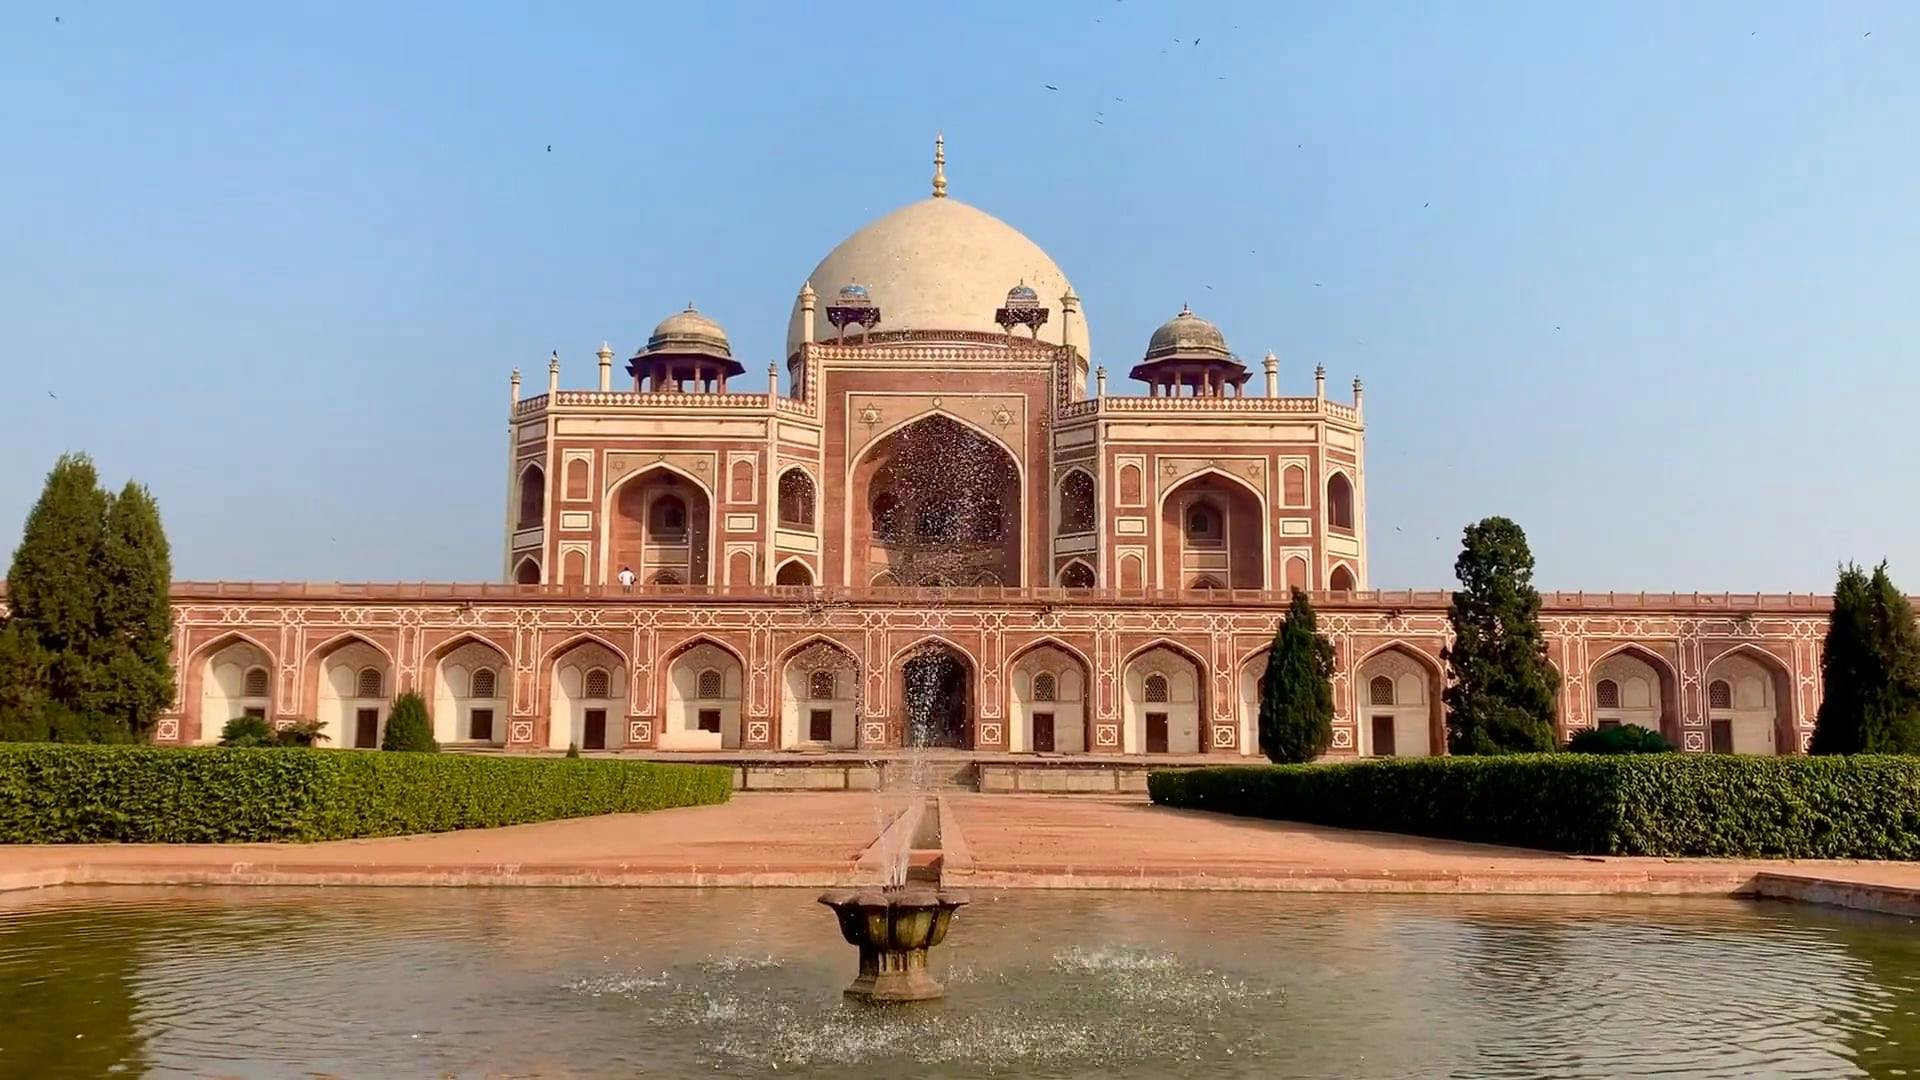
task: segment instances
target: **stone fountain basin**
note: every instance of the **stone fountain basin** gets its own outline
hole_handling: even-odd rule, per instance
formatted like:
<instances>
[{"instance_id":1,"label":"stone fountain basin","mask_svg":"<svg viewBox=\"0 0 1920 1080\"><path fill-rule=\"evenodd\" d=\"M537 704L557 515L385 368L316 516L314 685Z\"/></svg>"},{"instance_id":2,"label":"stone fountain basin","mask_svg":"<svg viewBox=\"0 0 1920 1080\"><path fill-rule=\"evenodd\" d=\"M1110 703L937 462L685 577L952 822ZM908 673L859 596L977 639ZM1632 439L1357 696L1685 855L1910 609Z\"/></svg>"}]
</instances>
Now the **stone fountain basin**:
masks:
<instances>
[{"instance_id":1,"label":"stone fountain basin","mask_svg":"<svg viewBox=\"0 0 1920 1080\"><path fill-rule=\"evenodd\" d=\"M860 974L846 992L848 996L872 1002L900 1002L929 1000L944 996L944 987L927 970L927 952L945 939L955 911L969 901L963 892L915 886L902 887L828 890L818 901L834 910L844 939L860 950Z\"/></svg>"}]
</instances>

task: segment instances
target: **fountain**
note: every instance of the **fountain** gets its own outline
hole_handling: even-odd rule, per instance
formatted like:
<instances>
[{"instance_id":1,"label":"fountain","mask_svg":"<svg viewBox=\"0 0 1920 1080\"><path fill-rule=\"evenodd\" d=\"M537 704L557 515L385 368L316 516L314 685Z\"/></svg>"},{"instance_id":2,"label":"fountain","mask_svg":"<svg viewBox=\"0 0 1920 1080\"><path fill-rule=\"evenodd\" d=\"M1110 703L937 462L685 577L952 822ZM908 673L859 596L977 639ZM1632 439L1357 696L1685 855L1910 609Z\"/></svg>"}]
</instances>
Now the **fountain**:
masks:
<instances>
[{"instance_id":1,"label":"fountain","mask_svg":"<svg viewBox=\"0 0 1920 1080\"><path fill-rule=\"evenodd\" d=\"M929 950L944 940L955 911L969 901L965 893L921 886L899 885L877 888L829 890L818 901L834 910L845 941L859 948L859 974L846 991L846 996L872 1003L897 1003L931 1000L944 996L945 987L931 976L927 962Z\"/></svg>"}]
</instances>

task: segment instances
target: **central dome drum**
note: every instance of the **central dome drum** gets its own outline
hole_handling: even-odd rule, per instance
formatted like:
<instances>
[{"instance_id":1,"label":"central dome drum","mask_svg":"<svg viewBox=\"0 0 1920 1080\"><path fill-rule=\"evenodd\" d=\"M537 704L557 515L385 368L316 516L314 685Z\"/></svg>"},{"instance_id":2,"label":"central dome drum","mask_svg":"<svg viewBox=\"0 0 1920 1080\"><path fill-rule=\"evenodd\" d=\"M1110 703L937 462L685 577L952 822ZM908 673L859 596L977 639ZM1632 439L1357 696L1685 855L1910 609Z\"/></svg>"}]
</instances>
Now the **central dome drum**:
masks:
<instances>
[{"instance_id":1,"label":"central dome drum","mask_svg":"<svg viewBox=\"0 0 1920 1080\"><path fill-rule=\"evenodd\" d=\"M1023 283L1035 290L1042 305L1054 310L1053 326L1040 332L1041 339L1060 342L1060 298L1071 289L1065 274L1039 246L1013 227L985 212L942 195L908 205L865 226L832 250L817 266L807 281L821 298L832 297L849 284L863 285L883 317L874 332L957 331L1004 335L995 312L1006 305L1010 287ZM1066 340L1085 358L1090 355L1089 332L1083 314L1071 320ZM799 349L803 336L800 301L796 300L790 320L786 351L791 355ZM839 332L823 318L815 321L816 340L833 340Z\"/></svg>"}]
</instances>

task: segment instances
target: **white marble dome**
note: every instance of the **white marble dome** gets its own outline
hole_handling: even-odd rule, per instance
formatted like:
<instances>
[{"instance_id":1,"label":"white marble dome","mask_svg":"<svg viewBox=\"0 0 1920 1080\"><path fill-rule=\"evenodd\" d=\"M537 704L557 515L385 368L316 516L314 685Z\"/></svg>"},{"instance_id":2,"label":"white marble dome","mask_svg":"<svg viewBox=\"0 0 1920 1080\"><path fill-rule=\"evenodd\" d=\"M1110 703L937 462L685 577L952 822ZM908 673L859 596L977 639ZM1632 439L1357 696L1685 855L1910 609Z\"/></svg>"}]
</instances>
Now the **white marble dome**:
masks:
<instances>
[{"instance_id":1,"label":"white marble dome","mask_svg":"<svg viewBox=\"0 0 1920 1080\"><path fill-rule=\"evenodd\" d=\"M1042 249L1022 233L988 213L948 197L932 197L896 210L855 232L823 258L807 280L817 295L815 340L831 340L839 335L825 317L825 309L847 284L863 285L882 316L875 333L906 331L968 331L1001 335L1006 332L995 321L995 312L1006 305L1010 287L1023 283L1033 288L1051 316L1039 335L1042 341L1061 342L1061 297L1071 289L1065 274ZM1089 331L1083 308L1074 318L1067 340L1084 358L1091 356ZM794 301L786 346L789 355L798 350L803 336L799 300Z\"/></svg>"}]
</instances>

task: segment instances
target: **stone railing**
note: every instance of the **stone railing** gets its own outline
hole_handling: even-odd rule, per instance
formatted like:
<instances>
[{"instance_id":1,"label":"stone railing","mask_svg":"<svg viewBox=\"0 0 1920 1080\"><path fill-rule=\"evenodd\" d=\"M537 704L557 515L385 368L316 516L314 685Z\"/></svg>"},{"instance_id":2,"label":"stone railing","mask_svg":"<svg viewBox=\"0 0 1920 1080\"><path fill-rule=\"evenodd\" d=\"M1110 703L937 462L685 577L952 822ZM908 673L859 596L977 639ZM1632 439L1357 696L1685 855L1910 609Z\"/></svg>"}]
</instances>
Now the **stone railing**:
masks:
<instances>
[{"instance_id":1,"label":"stone railing","mask_svg":"<svg viewBox=\"0 0 1920 1080\"><path fill-rule=\"evenodd\" d=\"M1358 414L1352 406L1317 398L1295 397L1108 397L1076 401L1062 407L1059 414L1063 419L1106 414L1157 414L1212 413L1247 414L1253 413L1314 415L1319 414L1347 422L1358 422Z\"/></svg>"},{"instance_id":2,"label":"stone railing","mask_svg":"<svg viewBox=\"0 0 1920 1080\"><path fill-rule=\"evenodd\" d=\"M717 409L767 410L770 395L763 393L572 391L564 390L552 395L541 395L516 403L514 416L525 416L553 407L610 408L641 411L663 410L670 411ZM773 395L775 402L783 400Z\"/></svg>"},{"instance_id":3,"label":"stone railing","mask_svg":"<svg viewBox=\"0 0 1920 1080\"><path fill-rule=\"evenodd\" d=\"M925 604L990 603L1138 605L1285 606L1291 598L1287 590L1237 589L1206 590L1097 588L1081 589L986 586L930 587L857 587L738 585L617 586L407 582L383 583L182 581L171 587L175 601L283 602L288 601L435 601L456 603L483 600L534 602L647 601L738 601L816 604L857 603L902 603ZM1824 613L1831 608L1831 597L1816 594L1557 592L1543 594L1543 607L1551 612L1596 611ZM1356 592L1314 592L1312 601L1322 609L1444 610L1452 597L1446 590L1372 590Z\"/></svg>"}]
</instances>

